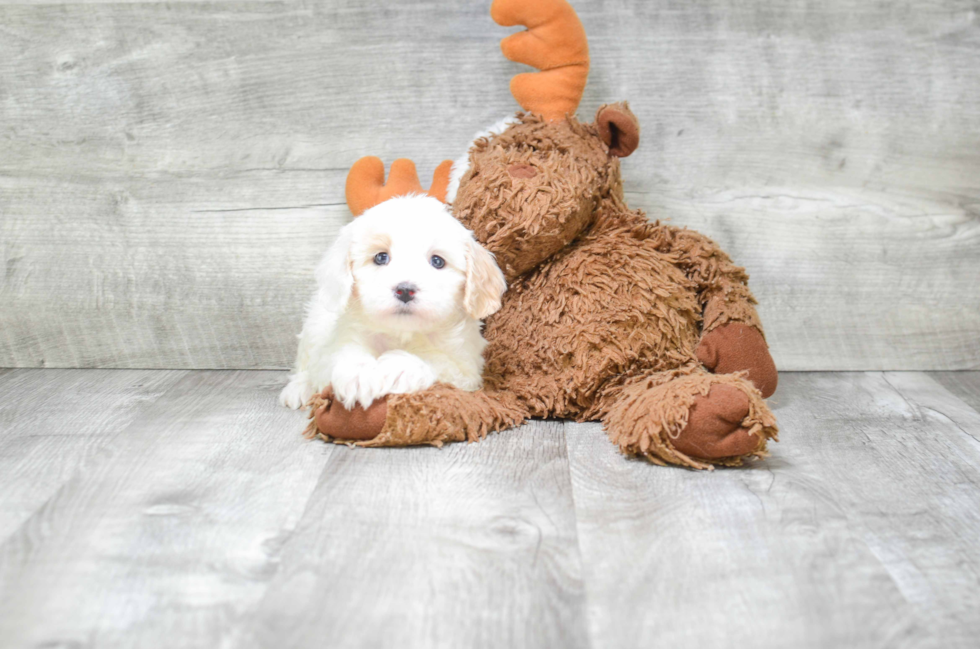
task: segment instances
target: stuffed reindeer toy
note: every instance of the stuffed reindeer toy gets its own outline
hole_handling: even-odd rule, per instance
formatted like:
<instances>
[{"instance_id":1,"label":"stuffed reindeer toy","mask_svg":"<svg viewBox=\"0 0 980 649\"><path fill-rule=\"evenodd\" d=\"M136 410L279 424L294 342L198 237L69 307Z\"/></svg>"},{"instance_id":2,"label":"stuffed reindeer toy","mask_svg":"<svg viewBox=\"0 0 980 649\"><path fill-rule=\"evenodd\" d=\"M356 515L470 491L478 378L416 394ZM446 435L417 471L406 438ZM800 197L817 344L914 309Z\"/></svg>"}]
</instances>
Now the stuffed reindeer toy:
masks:
<instances>
[{"instance_id":1,"label":"stuffed reindeer toy","mask_svg":"<svg viewBox=\"0 0 980 649\"><path fill-rule=\"evenodd\" d=\"M745 273L714 242L696 232L650 220L625 204L619 163L639 146L640 126L625 102L600 106L593 123L582 123L574 116L588 75L589 57L585 31L566 0L495 0L490 11L497 24L528 28L501 41L504 56L540 70L515 76L510 89L524 111L482 132L452 169L447 194L454 215L496 258L509 284L500 309L486 320L483 389L468 392L441 382L419 392L386 396L367 407L346 408L327 392L312 397L309 434L367 447L478 441L491 432L514 427L532 417L602 421L609 437L626 455L694 468L741 464L745 459L765 455L767 441L776 438L776 421L763 399L775 392L777 377Z\"/></svg>"}]
</instances>

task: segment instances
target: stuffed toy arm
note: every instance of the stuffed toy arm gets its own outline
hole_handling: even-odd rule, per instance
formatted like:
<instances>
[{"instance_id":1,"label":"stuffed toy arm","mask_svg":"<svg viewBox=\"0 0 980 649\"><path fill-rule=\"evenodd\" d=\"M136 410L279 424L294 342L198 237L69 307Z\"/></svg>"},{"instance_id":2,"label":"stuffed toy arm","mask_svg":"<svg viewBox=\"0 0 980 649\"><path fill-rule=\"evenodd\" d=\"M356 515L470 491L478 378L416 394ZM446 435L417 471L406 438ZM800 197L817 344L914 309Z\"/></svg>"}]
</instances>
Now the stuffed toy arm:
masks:
<instances>
[{"instance_id":1,"label":"stuffed toy arm","mask_svg":"<svg viewBox=\"0 0 980 649\"><path fill-rule=\"evenodd\" d=\"M757 302L748 287L748 275L743 268L734 264L730 258L714 241L695 231L668 226L673 235L672 252L681 253L681 265L686 275L697 283L700 301L704 309L703 333L707 334L713 329L730 322L739 322L755 327L761 332L762 326L754 306Z\"/></svg>"},{"instance_id":2,"label":"stuffed toy arm","mask_svg":"<svg viewBox=\"0 0 980 649\"><path fill-rule=\"evenodd\" d=\"M767 397L776 390L778 375L766 343L761 322L754 306L757 302L748 287L748 276L744 269L734 264L728 255L712 240L694 231L670 226L661 226L667 229L667 249L679 257L678 266L697 284L699 300L703 309L702 337L697 350L698 358L706 368L718 374L747 371L751 382Z\"/></svg>"},{"instance_id":3,"label":"stuffed toy arm","mask_svg":"<svg viewBox=\"0 0 980 649\"><path fill-rule=\"evenodd\" d=\"M481 390L470 392L445 384L438 383L428 389L413 393L388 395L386 399L379 399L366 409L358 405L349 411L336 399L329 387L311 400L310 423L306 431L307 437L319 437L326 440L350 442L362 446L401 446L425 444L439 446L446 442L478 441L489 433L518 425L528 418L529 412L510 392Z\"/></svg>"}]
</instances>

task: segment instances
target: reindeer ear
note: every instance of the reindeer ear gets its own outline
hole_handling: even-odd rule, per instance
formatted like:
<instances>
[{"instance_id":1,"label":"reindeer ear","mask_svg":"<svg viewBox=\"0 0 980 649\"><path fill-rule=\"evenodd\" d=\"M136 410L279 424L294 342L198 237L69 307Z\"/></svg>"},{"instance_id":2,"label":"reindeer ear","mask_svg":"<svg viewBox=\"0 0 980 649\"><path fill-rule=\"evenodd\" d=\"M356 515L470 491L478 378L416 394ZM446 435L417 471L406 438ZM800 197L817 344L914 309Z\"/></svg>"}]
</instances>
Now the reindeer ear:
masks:
<instances>
[{"instance_id":1,"label":"reindeer ear","mask_svg":"<svg viewBox=\"0 0 980 649\"><path fill-rule=\"evenodd\" d=\"M476 319L483 319L500 309L502 302L502 297L507 288L505 279L492 254L472 238L468 243L466 276L464 294L464 307L469 315Z\"/></svg>"},{"instance_id":2,"label":"reindeer ear","mask_svg":"<svg viewBox=\"0 0 980 649\"><path fill-rule=\"evenodd\" d=\"M639 144L640 128L638 120L630 109L626 101L601 106L596 115L596 126L600 137L607 145L609 149L609 154L620 158L627 157L635 151Z\"/></svg>"}]
</instances>

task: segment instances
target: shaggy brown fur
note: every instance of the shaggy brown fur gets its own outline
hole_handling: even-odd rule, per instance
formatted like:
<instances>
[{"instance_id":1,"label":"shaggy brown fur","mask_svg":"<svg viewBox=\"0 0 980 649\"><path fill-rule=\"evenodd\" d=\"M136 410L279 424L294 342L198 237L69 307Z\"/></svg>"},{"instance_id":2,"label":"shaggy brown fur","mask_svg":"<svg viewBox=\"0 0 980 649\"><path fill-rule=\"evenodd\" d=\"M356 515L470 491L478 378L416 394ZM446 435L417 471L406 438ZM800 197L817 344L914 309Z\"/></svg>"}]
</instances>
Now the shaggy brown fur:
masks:
<instances>
[{"instance_id":1,"label":"shaggy brown fur","mask_svg":"<svg viewBox=\"0 0 980 649\"><path fill-rule=\"evenodd\" d=\"M627 154L634 148L637 131L608 142L610 129L580 123L573 117L549 122L537 115L521 114L520 121L499 135L478 141L470 153L470 165L452 206L455 214L497 258L510 283L501 310L486 321L485 389L471 394L441 384L418 394L390 396L378 436L357 444L367 446L476 441L492 431L509 428L532 416L604 421L610 439L626 453L653 461L706 469L712 464L738 465L746 457L764 455L767 440L776 438L775 420L752 381L771 395L776 377L744 271L710 240L689 230L650 221L624 203L618 156L610 155L610 145ZM343 432L328 393L314 399L322 414L313 418L310 430L328 439L351 436ZM600 112L598 123L631 123L632 114L624 103ZM724 368L724 374L710 374L699 359L712 368Z\"/></svg>"}]
</instances>

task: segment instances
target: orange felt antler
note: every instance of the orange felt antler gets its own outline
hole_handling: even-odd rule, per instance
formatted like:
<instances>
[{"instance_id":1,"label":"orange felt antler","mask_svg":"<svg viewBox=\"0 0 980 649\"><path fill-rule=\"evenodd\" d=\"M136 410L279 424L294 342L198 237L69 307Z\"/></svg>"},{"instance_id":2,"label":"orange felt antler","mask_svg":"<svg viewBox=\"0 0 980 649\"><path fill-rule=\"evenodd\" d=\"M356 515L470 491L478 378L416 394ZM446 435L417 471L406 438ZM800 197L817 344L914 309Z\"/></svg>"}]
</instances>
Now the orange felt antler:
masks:
<instances>
[{"instance_id":1,"label":"orange felt antler","mask_svg":"<svg viewBox=\"0 0 980 649\"><path fill-rule=\"evenodd\" d=\"M393 197L414 193L425 194L444 202L449 182L450 173L453 162L449 160L442 162L435 170L431 187L426 191L421 186L414 163L408 159L398 159L391 166L387 184L384 180L384 164L378 157L369 156L359 159L351 168L347 177L345 193L348 206L353 215L357 216L374 206Z\"/></svg>"},{"instance_id":2,"label":"orange felt antler","mask_svg":"<svg viewBox=\"0 0 980 649\"><path fill-rule=\"evenodd\" d=\"M566 0L494 0L491 9L491 18L501 26L525 25L528 30L510 35L501 41L502 52L508 59L538 68L540 72L519 74L512 79L510 86L515 99L527 111L540 114L550 121L559 120L575 112L585 88L589 67L589 52L585 31L576 13Z\"/></svg>"}]
</instances>

